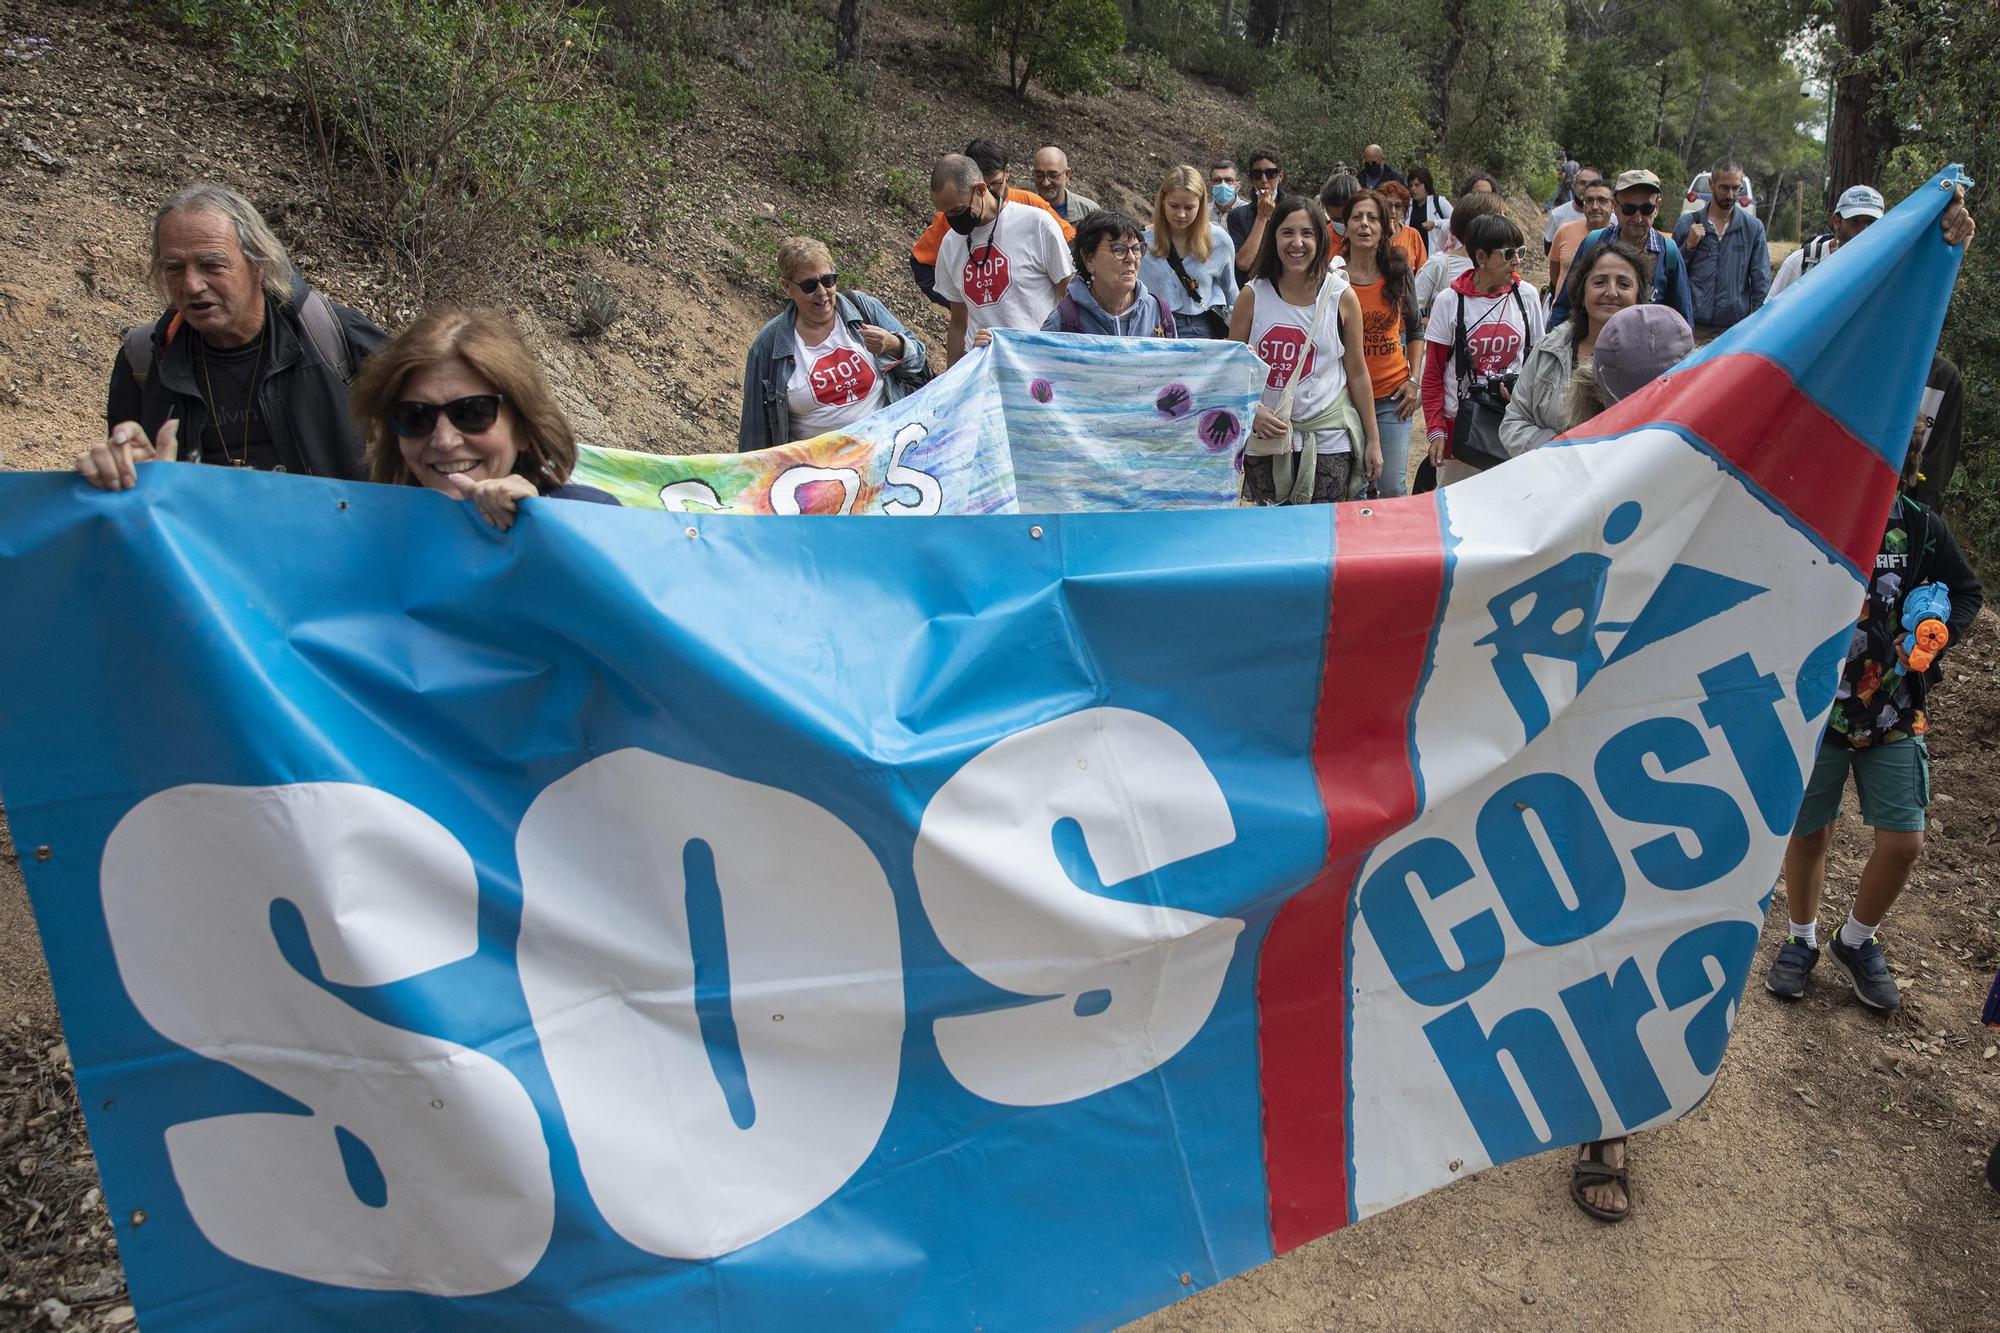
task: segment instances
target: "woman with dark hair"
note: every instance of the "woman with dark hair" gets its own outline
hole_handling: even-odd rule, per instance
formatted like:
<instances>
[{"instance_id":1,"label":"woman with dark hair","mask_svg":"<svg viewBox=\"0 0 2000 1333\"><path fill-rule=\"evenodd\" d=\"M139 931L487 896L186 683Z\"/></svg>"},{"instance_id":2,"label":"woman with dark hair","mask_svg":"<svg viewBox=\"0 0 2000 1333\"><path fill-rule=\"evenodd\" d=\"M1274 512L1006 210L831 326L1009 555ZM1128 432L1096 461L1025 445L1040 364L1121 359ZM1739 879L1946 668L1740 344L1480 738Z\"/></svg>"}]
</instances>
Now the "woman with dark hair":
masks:
<instances>
[{"instance_id":1,"label":"woman with dark hair","mask_svg":"<svg viewBox=\"0 0 2000 1333\"><path fill-rule=\"evenodd\" d=\"M1177 337L1213 339L1226 336L1229 314L1240 288L1235 270L1235 249L1226 230L1210 218L1210 196L1197 169L1183 164L1169 171L1155 195L1151 226L1145 234L1147 251L1141 262L1140 281L1167 304L1174 314Z\"/></svg>"},{"instance_id":2,"label":"woman with dark hair","mask_svg":"<svg viewBox=\"0 0 2000 1333\"><path fill-rule=\"evenodd\" d=\"M511 321L498 311L442 309L425 314L366 362L351 391L350 412L366 439L370 480L383 484L424 486L458 499L470 499L489 522L504 530L512 526L520 501L540 497L575 499L615 505L618 500L598 489L568 483L576 461L575 437L535 357Z\"/></svg>"},{"instance_id":3,"label":"woman with dark hair","mask_svg":"<svg viewBox=\"0 0 2000 1333\"><path fill-rule=\"evenodd\" d=\"M1394 207L1385 190L1363 191L1349 204L1345 257L1347 277L1362 307L1364 352L1372 385L1376 423L1383 456L1379 490L1384 497L1407 495L1408 446L1412 415L1419 403L1423 340L1415 303L1414 276L1404 249L1385 240L1394 225ZM1402 227L1396 234L1409 234L1414 229Z\"/></svg>"},{"instance_id":4,"label":"woman with dark hair","mask_svg":"<svg viewBox=\"0 0 2000 1333\"><path fill-rule=\"evenodd\" d=\"M1574 368L1590 361L1600 332L1614 314L1637 303L1650 282L1651 257L1616 239L1596 246L1575 268L1568 285L1569 315L1564 322L1548 332L1529 352L1501 423L1501 439L1510 458L1547 443L1569 428L1569 385Z\"/></svg>"},{"instance_id":5,"label":"woman with dark hair","mask_svg":"<svg viewBox=\"0 0 2000 1333\"><path fill-rule=\"evenodd\" d=\"M1428 252L1435 254L1452 246L1449 228L1453 210L1450 202L1438 193L1431 172L1425 167L1415 167L1408 172L1407 181L1411 194L1410 224L1422 233Z\"/></svg>"},{"instance_id":6,"label":"woman with dark hair","mask_svg":"<svg viewBox=\"0 0 2000 1333\"><path fill-rule=\"evenodd\" d=\"M1497 183L1492 176L1483 172L1476 172L1465 178L1456 193L1461 197L1475 193L1498 194Z\"/></svg>"},{"instance_id":7,"label":"woman with dark hair","mask_svg":"<svg viewBox=\"0 0 2000 1333\"><path fill-rule=\"evenodd\" d=\"M1290 195L1277 203L1270 217L1271 242L1260 253L1255 274L1238 299L1231 322L1231 337L1254 349L1269 369L1244 459L1244 495L1253 505L1325 503L1346 498L1353 469L1370 481L1380 475L1382 459L1365 356L1361 305L1339 266L1330 263L1325 219L1315 201Z\"/></svg>"},{"instance_id":8,"label":"woman with dark hair","mask_svg":"<svg viewBox=\"0 0 2000 1333\"><path fill-rule=\"evenodd\" d=\"M1543 332L1543 311L1536 288L1518 278L1517 266L1526 251L1520 228L1501 213L1478 216L1462 232L1471 266L1432 304L1421 388L1431 460L1445 486L1505 459L1498 429L1518 365Z\"/></svg>"},{"instance_id":9,"label":"woman with dark hair","mask_svg":"<svg viewBox=\"0 0 2000 1333\"><path fill-rule=\"evenodd\" d=\"M1079 226L1071 248L1074 267L1080 281L1072 281L1040 327L1046 332L1082 333L1118 337L1176 337L1175 322L1171 306L1148 291L1139 276L1145 245L1143 230L1135 219L1121 213L1102 209L1089 215Z\"/></svg>"}]
</instances>

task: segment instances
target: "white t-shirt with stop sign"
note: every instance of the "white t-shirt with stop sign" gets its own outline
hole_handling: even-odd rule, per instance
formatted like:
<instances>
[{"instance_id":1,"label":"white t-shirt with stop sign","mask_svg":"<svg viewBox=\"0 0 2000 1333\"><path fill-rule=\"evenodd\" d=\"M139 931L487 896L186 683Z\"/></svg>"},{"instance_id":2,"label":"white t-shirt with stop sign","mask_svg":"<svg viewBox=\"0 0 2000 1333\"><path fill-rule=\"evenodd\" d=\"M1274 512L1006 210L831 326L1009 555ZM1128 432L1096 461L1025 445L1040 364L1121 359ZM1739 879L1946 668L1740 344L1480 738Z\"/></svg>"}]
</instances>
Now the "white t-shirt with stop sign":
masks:
<instances>
[{"instance_id":1,"label":"white t-shirt with stop sign","mask_svg":"<svg viewBox=\"0 0 2000 1333\"><path fill-rule=\"evenodd\" d=\"M1484 379L1518 369L1546 330L1539 294L1532 284L1522 281L1494 296L1472 290L1469 275L1463 275L1433 303L1426 331L1425 341L1454 348L1462 309L1467 350L1471 359L1470 368L1460 364L1455 356L1443 375L1446 417L1456 417L1459 377L1469 371L1473 378Z\"/></svg>"},{"instance_id":2,"label":"white t-shirt with stop sign","mask_svg":"<svg viewBox=\"0 0 2000 1333\"><path fill-rule=\"evenodd\" d=\"M1057 284L1074 272L1069 248L1053 215L1032 206L1013 204L1002 206L993 221L964 236L948 231L940 245L936 267L936 289L949 301L965 303L967 311L964 349L970 351L978 330L996 328L1039 330L1059 298Z\"/></svg>"},{"instance_id":3,"label":"white t-shirt with stop sign","mask_svg":"<svg viewBox=\"0 0 2000 1333\"><path fill-rule=\"evenodd\" d=\"M786 386L792 438L805 439L849 426L887 404L886 386L867 348L843 320L836 318L825 340L811 345L794 329L794 367Z\"/></svg>"},{"instance_id":4,"label":"white t-shirt with stop sign","mask_svg":"<svg viewBox=\"0 0 2000 1333\"><path fill-rule=\"evenodd\" d=\"M1285 301L1271 283L1257 278L1245 289L1254 293L1249 345L1268 368L1261 395L1262 405L1275 411L1285 388L1295 373L1301 377L1290 406L1290 421L1307 421L1327 410L1346 389L1346 371L1339 325L1338 292L1328 301L1316 328L1312 327L1318 303L1297 307ZM1325 430L1315 434L1316 452L1323 454L1349 453L1353 447L1346 430ZM1345 287L1347 279L1336 270L1326 279ZM1266 452L1265 443L1253 437L1250 452ZM1301 448L1294 434L1292 448ZM1281 451L1274 443L1268 451Z\"/></svg>"}]
</instances>

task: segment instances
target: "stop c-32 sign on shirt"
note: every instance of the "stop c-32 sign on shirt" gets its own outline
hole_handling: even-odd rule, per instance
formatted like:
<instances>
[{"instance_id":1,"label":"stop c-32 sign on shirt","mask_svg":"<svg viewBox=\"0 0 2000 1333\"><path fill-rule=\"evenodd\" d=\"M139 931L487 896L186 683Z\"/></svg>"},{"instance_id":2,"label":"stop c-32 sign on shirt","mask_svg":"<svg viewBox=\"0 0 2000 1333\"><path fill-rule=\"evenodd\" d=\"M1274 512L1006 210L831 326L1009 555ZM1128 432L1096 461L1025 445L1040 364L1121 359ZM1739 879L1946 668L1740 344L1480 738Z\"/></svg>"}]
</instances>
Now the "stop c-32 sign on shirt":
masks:
<instances>
[{"instance_id":1,"label":"stop c-32 sign on shirt","mask_svg":"<svg viewBox=\"0 0 2000 1333\"><path fill-rule=\"evenodd\" d=\"M974 305L990 305L1001 299L1010 285L1009 262L1006 253L989 244L969 252L962 274L962 286L967 302Z\"/></svg>"},{"instance_id":2,"label":"stop c-32 sign on shirt","mask_svg":"<svg viewBox=\"0 0 2000 1333\"><path fill-rule=\"evenodd\" d=\"M861 401L874 387L876 374L869 360L851 348L842 347L827 353L816 360L810 369L809 378L814 397L820 404L830 407L846 406Z\"/></svg>"},{"instance_id":3,"label":"stop c-32 sign on shirt","mask_svg":"<svg viewBox=\"0 0 2000 1333\"><path fill-rule=\"evenodd\" d=\"M1310 377L1315 366L1315 352L1307 342L1304 331L1295 325L1272 325L1259 340L1256 351L1269 368L1267 388L1283 389L1298 366L1302 349L1305 356L1301 377Z\"/></svg>"},{"instance_id":4,"label":"stop c-32 sign on shirt","mask_svg":"<svg viewBox=\"0 0 2000 1333\"><path fill-rule=\"evenodd\" d=\"M1481 324L1467 333L1467 344L1475 375L1484 376L1494 374L1512 365L1519 356L1523 340L1522 330L1504 320L1496 319Z\"/></svg>"}]
</instances>

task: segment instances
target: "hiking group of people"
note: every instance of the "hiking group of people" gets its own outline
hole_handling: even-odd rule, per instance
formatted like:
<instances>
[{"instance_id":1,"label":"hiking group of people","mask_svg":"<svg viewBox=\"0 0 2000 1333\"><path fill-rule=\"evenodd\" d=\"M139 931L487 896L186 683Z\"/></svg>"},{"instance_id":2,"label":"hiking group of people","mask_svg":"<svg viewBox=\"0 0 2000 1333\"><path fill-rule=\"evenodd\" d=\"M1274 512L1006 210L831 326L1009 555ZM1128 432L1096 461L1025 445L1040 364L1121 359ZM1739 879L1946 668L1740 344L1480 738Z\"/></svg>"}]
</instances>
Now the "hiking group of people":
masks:
<instances>
[{"instance_id":1,"label":"hiking group of people","mask_svg":"<svg viewBox=\"0 0 2000 1333\"><path fill-rule=\"evenodd\" d=\"M1882 196L1864 184L1844 191L1828 224L1772 277L1762 223L1736 206L1741 166L1716 163L1708 205L1659 230L1660 181L1642 168L1607 177L1577 163L1544 236L1551 279L1547 298L1519 276L1527 242L1489 176L1473 175L1447 201L1422 167L1398 174L1375 144L1313 194L1291 191L1277 149L1166 172L1144 220L1100 207L1074 190L1066 154L1050 145L1034 155L1032 191L1011 188L1006 154L987 139L936 160L929 181L936 217L911 249L911 272L923 297L948 307L947 368L1007 328L1117 337L1238 340L1255 351L1266 372L1242 464L1248 504L1322 503L1409 490L1409 430L1421 406L1426 435L1416 488L1451 484L1544 445L1651 382L1711 335L1811 280L1814 267L1884 214ZM364 316L308 287L258 210L235 190L199 183L164 200L152 224L151 277L165 310L129 333L113 359L105 438L77 458L79 475L102 490L133 489L141 462L172 460L426 487L467 501L503 530L528 499L617 500L574 482L576 439L535 354L509 319L492 311L433 310L392 339ZM1921 852L1929 792L1926 690L1941 677L1938 658L1911 659L1909 607L1924 589L1955 643L1981 607L1982 589L1938 509L1959 453L1958 372L1938 357L1785 865L1790 927L1765 980L1774 995L1802 997L1821 954L1817 923L1829 844L1850 770L1876 841L1846 920L1824 945L1861 1002L1882 1011L1901 1003L1876 935ZM839 430L923 387L934 375L932 353L874 295L844 289L827 245L795 236L777 251L788 304L752 341L745 368L739 448L756 449ZM1592 1216L1618 1221L1632 1206L1622 1138L1585 1146L1572 1174L1570 1194ZM1963 245L1975 230L1961 198L1944 215L1944 240Z\"/></svg>"}]
</instances>

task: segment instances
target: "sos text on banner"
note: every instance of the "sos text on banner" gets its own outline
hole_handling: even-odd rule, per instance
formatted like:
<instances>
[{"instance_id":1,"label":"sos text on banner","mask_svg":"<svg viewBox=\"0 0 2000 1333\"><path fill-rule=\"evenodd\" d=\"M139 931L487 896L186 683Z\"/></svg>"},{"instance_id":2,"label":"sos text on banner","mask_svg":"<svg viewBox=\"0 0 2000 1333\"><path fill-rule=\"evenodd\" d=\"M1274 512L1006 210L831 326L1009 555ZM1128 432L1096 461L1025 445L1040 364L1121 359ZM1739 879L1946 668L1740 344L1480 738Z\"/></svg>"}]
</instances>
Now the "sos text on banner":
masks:
<instances>
[{"instance_id":1,"label":"sos text on banner","mask_svg":"<svg viewBox=\"0 0 2000 1333\"><path fill-rule=\"evenodd\" d=\"M165 464L117 495L56 475L0 475L0 785L25 867L131 1288L147 1329L1108 1328L1492 1162L1672 1120L1714 1081L1916 411L1959 257L1938 235L1949 172L1825 262L1810 281L1579 433L1438 494L1343 506L810 523L530 501L507 534L433 492Z\"/></svg>"}]
</instances>

